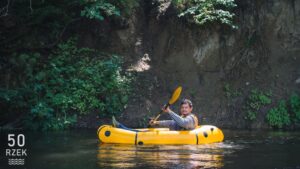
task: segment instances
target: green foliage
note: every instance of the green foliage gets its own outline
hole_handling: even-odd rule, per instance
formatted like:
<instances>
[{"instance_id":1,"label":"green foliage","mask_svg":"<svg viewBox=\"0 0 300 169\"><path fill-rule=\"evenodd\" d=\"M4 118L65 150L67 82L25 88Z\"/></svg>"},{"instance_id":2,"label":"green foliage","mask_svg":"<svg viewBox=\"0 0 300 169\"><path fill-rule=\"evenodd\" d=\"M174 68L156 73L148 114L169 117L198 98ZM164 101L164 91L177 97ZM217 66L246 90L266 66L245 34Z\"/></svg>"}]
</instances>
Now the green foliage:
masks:
<instances>
[{"instance_id":1,"label":"green foliage","mask_svg":"<svg viewBox=\"0 0 300 169\"><path fill-rule=\"evenodd\" d=\"M247 114L245 118L251 121L256 119L257 113L258 112L254 111L249 110L248 109Z\"/></svg>"},{"instance_id":2,"label":"green foliage","mask_svg":"<svg viewBox=\"0 0 300 169\"><path fill-rule=\"evenodd\" d=\"M93 1L83 1L83 3L85 7L81 12L81 16L84 16L90 19L94 19L103 20L104 18L104 16L111 16L115 15L116 16L120 16L121 14L121 10L124 11L124 15L128 15L133 8L137 6L138 3L137 0L95 0Z\"/></svg>"},{"instance_id":3,"label":"green foliage","mask_svg":"<svg viewBox=\"0 0 300 169\"><path fill-rule=\"evenodd\" d=\"M262 107L271 103L270 95L271 97L272 93L270 92L266 92L258 91L257 89L253 89L250 94L247 98L247 100L245 108L246 112L246 117L244 118L251 121L256 119L257 113Z\"/></svg>"},{"instance_id":4,"label":"green foliage","mask_svg":"<svg viewBox=\"0 0 300 169\"><path fill-rule=\"evenodd\" d=\"M93 111L97 110L101 112L100 116L110 115L121 111L128 99L128 92L130 80L121 71L121 60L116 56L105 56L105 59L99 52L88 49L78 49L75 45L74 41L58 44L62 41L77 33L79 22L86 18L101 20L117 17L127 17L138 4L138 0L76 0L70 1L66 0L54 1L31 1L22 0L10 2L9 11L8 15L3 17L7 22L0 31L0 35L2 42L0 48L0 67L1 73L0 78L4 79L0 86L0 105L3 109L5 113L0 114L1 120L10 121L14 116L23 118L27 127L33 129L59 129L66 128L74 123L78 116L83 116ZM85 24L92 22L81 22ZM90 25L83 25L86 27Z\"/></svg>"},{"instance_id":5,"label":"green foliage","mask_svg":"<svg viewBox=\"0 0 300 169\"><path fill-rule=\"evenodd\" d=\"M280 101L279 104L268 111L266 118L270 126L277 128L281 128L289 126L293 124L295 124L299 123L300 119L300 98L298 94L295 93L291 95L289 101L283 100Z\"/></svg>"},{"instance_id":6,"label":"green foliage","mask_svg":"<svg viewBox=\"0 0 300 169\"><path fill-rule=\"evenodd\" d=\"M293 116L295 117L294 120L296 122L300 122L300 97L299 95L294 93L294 94L291 95L290 100L291 111Z\"/></svg>"},{"instance_id":7,"label":"green foliage","mask_svg":"<svg viewBox=\"0 0 300 169\"><path fill-rule=\"evenodd\" d=\"M99 52L85 48L76 48L74 40L70 40L65 43L59 44L57 48L48 56L42 55L38 53L15 55L9 59L9 63L12 67L12 71L18 70L18 74L14 74L16 79L13 81L19 81L21 85L15 86L11 89L0 88L0 100L5 102L14 111L21 111L26 114L25 126L31 129L40 129L44 130L51 129L61 129L66 128L76 122L76 116L85 115L93 111L98 110L102 116L115 114L121 111L126 104L128 97L130 86L130 80L127 75L121 75L120 59L116 56L112 56L106 59L100 56Z\"/></svg>"},{"instance_id":8,"label":"green foliage","mask_svg":"<svg viewBox=\"0 0 300 169\"><path fill-rule=\"evenodd\" d=\"M103 20L104 18L103 14L101 13L107 14L105 15L109 16L113 15L120 16L120 12L118 8L117 10L117 7L110 3L100 0L101 1L97 0L92 3L86 6L81 12L81 16L84 16L90 19L96 19Z\"/></svg>"},{"instance_id":9,"label":"green foliage","mask_svg":"<svg viewBox=\"0 0 300 169\"><path fill-rule=\"evenodd\" d=\"M267 115L267 119L269 124L273 127L282 128L284 126L290 125L291 122L286 103L284 100L281 100L279 103L278 107L273 107L275 108L270 109Z\"/></svg>"},{"instance_id":10,"label":"green foliage","mask_svg":"<svg viewBox=\"0 0 300 169\"><path fill-rule=\"evenodd\" d=\"M242 95L240 94L242 93L237 90L232 89L232 88L227 82L224 86L224 90L223 88L226 97L229 98L236 97Z\"/></svg>"},{"instance_id":11,"label":"green foliage","mask_svg":"<svg viewBox=\"0 0 300 169\"><path fill-rule=\"evenodd\" d=\"M173 0L173 2L180 12L179 17L183 17L186 16L190 20L198 25L204 25L209 23L218 22L229 26L234 29L238 28L233 24L233 18L235 14L231 12L233 8L237 6L234 1L235 0Z\"/></svg>"},{"instance_id":12,"label":"green foliage","mask_svg":"<svg viewBox=\"0 0 300 169\"><path fill-rule=\"evenodd\" d=\"M8 17L6 17L8 25L3 27L0 31L1 42L0 49L1 50L13 52L22 49L32 49L51 48L57 45L60 40L69 32L70 35L75 33L70 31L77 31L70 27L79 25L79 21L82 21L83 18L96 19L101 21L105 18L109 19L114 17L118 18L119 17L125 18L129 16L133 10L138 4L138 0L76 0L68 1L70 0L50 1L37 1L19 0L10 3ZM113 22L121 22L121 20L116 20ZM91 23L93 22L84 22L84 24ZM84 25L84 27L88 27L90 25ZM31 7L29 2L32 2Z\"/></svg>"},{"instance_id":13,"label":"green foliage","mask_svg":"<svg viewBox=\"0 0 300 169\"><path fill-rule=\"evenodd\" d=\"M250 95L249 98L249 102L248 102L250 107L255 110L258 110L262 107L260 106L266 105L271 103L271 101L270 96L272 95L271 92L266 92L258 91L257 89L253 89L255 90L252 90Z\"/></svg>"}]
</instances>

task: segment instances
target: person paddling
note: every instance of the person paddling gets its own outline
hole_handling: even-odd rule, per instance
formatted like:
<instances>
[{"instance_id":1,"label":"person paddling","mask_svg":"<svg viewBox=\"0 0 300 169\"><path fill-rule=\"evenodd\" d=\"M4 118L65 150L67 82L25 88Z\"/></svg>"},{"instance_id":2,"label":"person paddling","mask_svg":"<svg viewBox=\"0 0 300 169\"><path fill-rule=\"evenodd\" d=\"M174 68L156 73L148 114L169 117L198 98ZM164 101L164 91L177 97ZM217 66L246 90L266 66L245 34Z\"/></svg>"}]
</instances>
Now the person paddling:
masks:
<instances>
[{"instance_id":1,"label":"person paddling","mask_svg":"<svg viewBox=\"0 0 300 169\"><path fill-rule=\"evenodd\" d=\"M169 106L165 108L165 107L162 108L163 112L167 113L171 116L172 120L168 120L158 121L150 120L149 125L154 126L158 125L160 127L167 127L171 129L169 130L191 130L195 129L198 125L198 118L193 114L192 113L193 107L192 102L188 99L183 99L180 106L180 110L181 116L178 115L172 111L169 107Z\"/></svg>"}]
</instances>

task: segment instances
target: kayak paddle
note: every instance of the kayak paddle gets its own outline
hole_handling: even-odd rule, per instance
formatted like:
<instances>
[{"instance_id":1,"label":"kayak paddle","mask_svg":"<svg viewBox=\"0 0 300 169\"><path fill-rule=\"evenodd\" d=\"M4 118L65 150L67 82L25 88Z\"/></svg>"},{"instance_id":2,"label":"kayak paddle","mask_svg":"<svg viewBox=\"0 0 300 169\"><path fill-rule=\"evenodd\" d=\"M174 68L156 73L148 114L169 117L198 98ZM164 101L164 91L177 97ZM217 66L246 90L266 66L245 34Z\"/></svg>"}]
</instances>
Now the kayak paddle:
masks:
<instances>
[{"instance_id":1,"label":"kayak paddle","mask_svg":"<svg viewBox=\"0 0 300 169\"><path fill-rule=\"evenodd\" d=\"M164 107L165 108L166 108L171 105L175 103L178 99L181 93L182 89L182 88L180 85L179 88L178 86L174 92L173 92L172 96L168 102ZM154 121L156 121L160 116L163 111L164 110L161 110L158 115L154 118Z\"/></svg>"}]
</instances>

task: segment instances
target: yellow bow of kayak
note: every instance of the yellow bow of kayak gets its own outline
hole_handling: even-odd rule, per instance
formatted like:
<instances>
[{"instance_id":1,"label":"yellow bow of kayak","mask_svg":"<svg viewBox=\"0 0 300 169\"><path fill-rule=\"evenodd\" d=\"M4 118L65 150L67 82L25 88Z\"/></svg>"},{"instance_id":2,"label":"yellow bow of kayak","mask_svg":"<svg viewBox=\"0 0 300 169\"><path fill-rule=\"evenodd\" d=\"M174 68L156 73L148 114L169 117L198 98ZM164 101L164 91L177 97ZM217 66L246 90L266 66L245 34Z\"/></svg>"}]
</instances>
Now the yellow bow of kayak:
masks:
<instances>
[{"instance_id":1,"label":"yellow bow of kayak","mask_svg":"<svg viewBox=\"0 0 300 169\"><path fill-rule=\"evenodd\" d=\"M130 144L140 145L147 144L205 144L218 142L222 142L224 138L223 132L218 128L214 126L210 125L202 125L193 130L187 131L171 131L167 128L155 128L135 129L135 131L128 130L114 127L109 125L104 125L99 127L97 134L101 142L106 143Z\"/></svg>"}]
</instances>

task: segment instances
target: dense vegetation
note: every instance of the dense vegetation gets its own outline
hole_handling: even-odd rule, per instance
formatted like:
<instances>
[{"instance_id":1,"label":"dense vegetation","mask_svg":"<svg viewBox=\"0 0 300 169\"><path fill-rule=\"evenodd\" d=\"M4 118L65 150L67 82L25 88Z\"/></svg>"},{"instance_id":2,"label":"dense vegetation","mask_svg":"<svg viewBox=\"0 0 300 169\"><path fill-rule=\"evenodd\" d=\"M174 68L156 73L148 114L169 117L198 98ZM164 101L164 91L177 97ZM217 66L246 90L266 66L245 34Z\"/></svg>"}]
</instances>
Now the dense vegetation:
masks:
<instances>
[{"instance_id":1,"label":"dense vegetation","mask_svg":"<svg viewBox=\"0 0 300 169\"><path fill-rule=\"evenodd\" d=\"M45 56L38 53L26 54L20 54L9 59L10 69L5 71L11 71L18 70L19 73L14 77L18 79L23 83L15 87L1 91L0 96L7 106L8 112L20 111L22 112L27 110L25 118L25 126L32 129L61 129L66 127L75 122L77 115L85 115L97 109L103 115L110 115L121 111L126 103L128 94L129 82L126 77L120 75L120 63L117 57L113 57L109 59L102 59L98 52L89 49L76 47L74 41L69 40L65 43L59 44L56 50L45 59Z\"/></svg>"},{"instance_id":2,"label":"dense vegetation","mask_svg":"<svg viewBox=\"0 0 300 169\"><path fill-rule=\"evenodd\" d=\"M267 118L268 123L273 127L277 128L281 128L289 126L292 124L298 125L300 121L300 99L299 95L294 93L294 94L291 95L288 101L284 100L280 100L277 106L272 108L268 111Z\"/></svg>"},{"instance_id":3,"label":"dense vegetation","mask_svg":"<svg viewBox=\"0 0 300 169\"><path fill-rule=\"evenodd\" d=\"M66 0L56 1L20 0L16 1L1 1L0 5L5 7L0 12L2 23L0 30L1 44L1 51L9 53L24 50L42 50L46 48L50 49L59 43L63 39L71 36L69 32L74 33L72 27L80 22L84 22L87 28L91 22L86 22L85 18L101 21L105 19L109 22L115 19L126 17L128 16L130 11L137 5L136 0L97 0L93 1L85 0L76 0L70 1Z\"/></svg>"},{"instance_id":4,"label":"dense vegetation","mask_svg":"<svg viewBox=\"0 0 300 169\"><path fill-rule=\"evenodd\" d=\"M70 1L66 0L56 1L21 0L15 1L0 1L1 8L0 13L0 68L1 72L0 93L0 105L2 109L0 116L0 125L10 124L27 128L46 130L67 128L75 123L79 116L86 116L95 111L100 117L107 116L122 112L127 102L132 84L132 77L122 69L122 56L84 47L80 43L80 29L87 28L96 23L100 26L96 29L107 29L103 23L116 24L124 23L134 9L140 5L140 0L76 0ZM257 118L263 111L266 122L273 128L287 128L300 124L300 98L298 94L293 94L287 99L283 98L279 101L272 96L272 92L254 89L246 93L233 89L227 83L224 87L225 96L229 99L239 97L244 97L243 116L246 122L253 123ZM191 23L201 26L220 24L235 28L233 11L236 6L235 0L172 0L173 7L177 10L177 16L186 20Z\"/></svg>"},{"instance_id":5,"label":"dense vegetation","mask_svg":"<svg viewBox=\"0 0 300 169\"><path fill-rule=\"evenodd\" d=\"M290 116L287 110L287 106L285 101L281 100L278 106L271 109L269 111L267 115L267 119L270 125L276 127L281 128L285 125L290 125L291 121L290 120Z\"/></svg>"},{"instance_id":6,"label":"dense vegetation","mask_svg":"<svg viewBox=\"0 0 300 169\"><path fill-rule=\"evenodd\" d=\"M271 128L278 129L290 129L299 126L300 122L300 96L296 93L291 94L288 99L280 98L278 103L272 93L271 89L266 91L264 90L255 88L251 90L247 93L242 94L242 91L235 89L227 83L224 86L224 95L228 100L228 104L234 104L233 101L239 98L243 98L243 107L242 112L246 121L251 124L258 120L258 116L262 114L264 119Z\"/></svg>"},{"instance_id":7,"label":"dense vegetation","mask_svg":"<svg viewBox=\"0 0 300 169\"><path fill-rule=\"evenodd\" d=\"M262 107L267 105L271 103L271 99L269 98L273 95L272 94L271 92L267 92L259 91L258 89L254 89L252 90L251 90L250 94L246 99L246 105L244 109L246 113L245 119L249 120L251 121L256 119L258 113Z\"/></svg>"},{"instance_id":8,"label":"dense vegetation","mask_svg":"<svg viewBox=\"0 0 300 169\"><path fill-rule=\"evenodd\" d=\"M139 0L73 0L49 1L27 0L9 1L0 1L1 10L0 15L1 22L0 33L1 44L0 51L2 56L0 62L1 77L0 90L0 102L3 110L0 116L2 120L1 125L11 122L18 122L17 126L25 127L31 129L42 129L42 130L67 128L76 122L78 116L84 116L96 111L100 117L110 115L121 112L126 105L130 88L130 76L121 70L121 57L88 48L80 47L76 30L81 23L86 27L96 22L116 23L124 21L139 4ZM179 16L184 16L189 20L193 17L193 22L200 25L217 21L232 26L233 14L229 11L236 6L233 0L220 1L210 0L194 1L171 1L180 12Z\"/></svg>"},{"instance_id":9,"label":"dense vegetation","mask_svg":"<svg viewBox=\"0 0 300 169\"><path fill-rule=\"evenodd\" d=\"M130 88L130 76L121 70L121 58L115 55L87 48L78 47L76 35L67 33L73 31L71 26L74 26L76 22L85 20L85 18L101 21L105 19L113 19L128 16L131 9L137 4L136 1L114 0L116 1L107 0L85 1L86 0L64 1L57 2L51 1L34 1L23 0L19 1L9 1L6 5L2 0L1 5L5 6L0 14L4 22L0 31L1 37L1 46L0 51L3 56L0 61L1 79L5 79L0 83L0 98L2 110L0 117L2 121L2 125L7 123L7 121L18 122L18 126L25 127L29 129L47 130L52 129L56 130L67 128L76 122L78 116L84 116L94 111L98 112L100 117L111 115L121 112L126 105Z\"/></svg>"},{"instance_id":10,"label":"dense vegetation","mask_svg":"<svg viewBox=\"0 0 300 169\"><path fill-rule=\"evenodd\" d=\"M237 6L234 1L235 0L173 0L174 3L180 12L178 16L181 17L185 17L191 22L201 26L204 25L215 23L215 22L227 25L234 29L238 27L233 23L233 21L234 13L232 12L233 8Z\"/></svg>"},{"instance_id":11,"label":"dense vegetation","mask_svg":"<svg viewBox=\"0 0 300 169\"><path fill-rule=\"evenodd\" d=\"M272 91L264 92L257 89L253 89L255 90L251 90L250 94L247 96L246 100L246 104L244 108L244 110L246 113L245 119L250 121L252 122L256 120L257 118L258 113L262 113L262 108L268 109L265 118L269 125L273 128L279 129L284 128L289 128L299 124L300 120L299 121L300 103L300 99L299 95L294 93L290 96L289 100L281 99L277 104L274 100L272 101ZM271 105L272 102L275 102L275 104Z\"/></svg>"}]
</instances>

